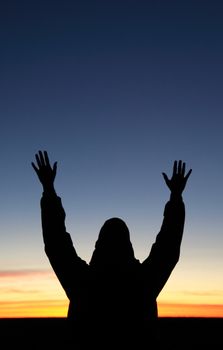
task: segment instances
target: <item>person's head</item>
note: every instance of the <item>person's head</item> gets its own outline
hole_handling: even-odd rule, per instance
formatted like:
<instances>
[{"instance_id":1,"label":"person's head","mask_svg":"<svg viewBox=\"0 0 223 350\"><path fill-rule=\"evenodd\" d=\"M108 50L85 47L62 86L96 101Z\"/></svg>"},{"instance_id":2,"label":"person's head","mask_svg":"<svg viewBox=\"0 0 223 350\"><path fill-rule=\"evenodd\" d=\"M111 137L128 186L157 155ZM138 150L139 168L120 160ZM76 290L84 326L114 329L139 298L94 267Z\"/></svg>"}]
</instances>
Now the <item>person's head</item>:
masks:
<instances>
[{"instance_id":1,"label":"person's head","mask_svg":"<svg viewBox=\"0 0 223 350\"><path fill-rule=\"evenodd\" d=\"M127 226L124 221L119 218L111 218L105 222L100 231L90 263L90 265L95 266L121 265L125 264L125 265L135 261L134 253L130 239L130 235L129 230Z\"/></svg>"}]
</instances>

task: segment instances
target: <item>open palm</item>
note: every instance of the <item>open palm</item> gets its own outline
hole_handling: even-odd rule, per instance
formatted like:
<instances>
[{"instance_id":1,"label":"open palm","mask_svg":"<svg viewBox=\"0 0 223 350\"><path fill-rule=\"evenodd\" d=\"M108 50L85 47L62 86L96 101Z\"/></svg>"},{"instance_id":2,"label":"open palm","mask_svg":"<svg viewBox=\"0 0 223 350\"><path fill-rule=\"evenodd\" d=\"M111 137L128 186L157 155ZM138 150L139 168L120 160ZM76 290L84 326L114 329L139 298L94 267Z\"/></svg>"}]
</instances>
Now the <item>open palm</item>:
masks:
<instances>
[{"instance_id":1,"label":"open palm","mask_svg":"<svg viewBox=\"0 0 223 350\"><path fill-rule=\"evenodd\" d=\"M57 162L54 163L53 167L51 167L48 155L46 151L42 152L43 151L39 151L35 156L36 160L36 164L33 162L31 163L40 181L43 186L44 190L53 188L54 181L56 176L57 168Z\"/></svg>"},{"instance_id":2,"label":"open palm","mask_svg":"<svg viewBox=\"0 0 223 350\"><path fill-rule=\"evenodd\" d=\"M162 174L167 185L173 195L174 194L181 195L186 185L188 179L192 171L192 169L191 168L185 176L185 170L186 168L185 163L180 160L181 161L174 161L172 176L170 180L167 175L164 173L162 173Z\"/></svg>"}]
</instances>

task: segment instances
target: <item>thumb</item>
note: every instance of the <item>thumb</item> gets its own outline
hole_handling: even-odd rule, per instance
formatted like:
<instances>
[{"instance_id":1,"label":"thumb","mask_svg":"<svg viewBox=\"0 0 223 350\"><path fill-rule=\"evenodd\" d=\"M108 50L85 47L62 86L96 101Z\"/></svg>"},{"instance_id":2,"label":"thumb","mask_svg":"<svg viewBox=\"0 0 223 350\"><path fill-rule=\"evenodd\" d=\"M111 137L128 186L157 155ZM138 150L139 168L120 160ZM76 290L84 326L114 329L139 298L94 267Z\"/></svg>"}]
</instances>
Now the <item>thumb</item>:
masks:
<instances>
[{"instance_id":1,"label":"thumb","mask_svg":"<svg viewBox=\"0 0 223 350\"><path fill-rule=\"evenodd\" d=\"M187 181L189 177L192 172L192 169L190 169L185 177L185 181Z\"/></svg>"},{"instance_id":2,"label":"thumb","mask_svg":"<svg viewBox=\"0 0 223 350\"><path fill-rule=\"evenodd\" d=\"M53 173L55 177L57 170L57 162L55 162L53 166Z\"/></svg>"},{"instance_id":3,"label":"thumb","mask_svg":"<svg viewBox=\"0 0 223 350\"><path fill-rule=\"evenodd\" d=\"M164 179L167 185L169 182L169 180L166 174L164 173L162 173Z\"/></svg>"},{"instance_id":4,"label":"thumb","mask_svg":"<svg viewBox=\"0 0 223 350\"><path fill-rule=\"evenodd\" d=\"M37 175L39 176L39 170L33 162L31 164Z\"/></svg>"}]
</instances>

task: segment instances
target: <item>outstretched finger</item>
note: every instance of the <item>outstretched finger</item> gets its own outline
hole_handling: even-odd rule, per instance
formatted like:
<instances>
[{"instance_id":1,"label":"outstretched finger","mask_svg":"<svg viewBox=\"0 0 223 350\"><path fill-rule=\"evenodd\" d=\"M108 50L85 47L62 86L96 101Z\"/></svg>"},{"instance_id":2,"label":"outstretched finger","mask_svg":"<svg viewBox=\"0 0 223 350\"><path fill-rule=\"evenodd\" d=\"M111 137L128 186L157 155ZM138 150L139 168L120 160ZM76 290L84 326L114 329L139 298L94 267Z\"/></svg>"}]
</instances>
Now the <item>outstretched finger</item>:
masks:
<instances>
[{"instance_id":1,"label":"outstretched finger","mask_svg":"<svg viewBox=\"0 0 223 350\"><path fill-rule=\"evenodd\" d=\"M181 174L182 168L182 162L183 161L179 160L178 165L178 174Z\"/></svg>"},{"instance_id":2,"label":"outstretched finger","mask_svg":"<svg viewBox=\"0 0 223 350\"><path fill-rule=\"evenodd\" d=\"M173 176L176 175L177 171L177 162L175 159L173 167Z\"/></svg>"},{"instance_id":3,"label":"outstretched finger","mask_svg":"<svg viewBox=\"0 0 223 350\"><path fill-rule=\"evenodd\" d=\"M182 167L182 174L184 177L185 173L185 162L183 162Z\"/></svg>"},{"instance_id":4,"label":"outstretched finger","mask_svg":"<svg viewBox=\"0 0 223 350\"><path fill-rule=\"evenodd\" d=\"M44 155L46 164L48 166L50 166L50 163L47 151L44 151Z\"/></svg>"},{"instance_id":5,"label":"outstretched finger","mask_svg":"<svg viewBox=\"0 0 223 350\"><path fill-rule=\"evenodd\" d=\"M40 158L38 154L35 154L36 161L39 168L41 167L41 162Z\"/></svg>"},{"instance_id":6,"label":"outstretched finger","mask_svg":"<svg viewBox=\"0 0 223 350\"><path fill-rule=\"evenodd\" d=\"M45 163L44 157L42 151L39 151L39 156L42 167L43 165L44 167Z\"/></svg>"}]
</instances>

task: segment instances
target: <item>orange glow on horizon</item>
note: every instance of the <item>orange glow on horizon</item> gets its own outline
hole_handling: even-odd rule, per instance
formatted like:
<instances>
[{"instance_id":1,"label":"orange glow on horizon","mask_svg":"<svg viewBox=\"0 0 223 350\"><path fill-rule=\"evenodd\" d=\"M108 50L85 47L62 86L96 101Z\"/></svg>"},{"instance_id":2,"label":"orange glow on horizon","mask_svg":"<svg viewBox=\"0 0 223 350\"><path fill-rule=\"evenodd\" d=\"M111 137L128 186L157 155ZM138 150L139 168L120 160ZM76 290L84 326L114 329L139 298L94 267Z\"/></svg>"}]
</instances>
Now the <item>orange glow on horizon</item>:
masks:
<instances>
[{"instance_id":1,"label":"orange glow on horizon","mask_svg":"<svg viewBox=\"0 0 223 350\"><path fill-rule=\"evenodd\" d=\"M223 316L223 305L209 304L184 304L164 303L160 303L162 304L158 304L158 311L159 317L197 317L222 318Z\"/></svg>"},{"instance_id":2,"label":"orange glow on horizon","mask_svg":"<svg viewBox=\"0 0 223 350\"><path fill-rule=\"evenodd\" d=\"M18 271L0 271L0 318L41 317L67 317L68 300L54 273L48 270L22 270Z\"/></svg>"},{"instance_id":3,"label":"orange glow on horizon","mask_svg":"<svg viewBox=\"0 0 223 350\"><path fill-rule=\"evenodd\" d=\"M37 301L26 301L20 302L15 301L6 303L0 301L0 318L14 318L37 317L67 317L68 303L66 300L62 301L55 301L47 300L41 301L35 300ZM223 318L223 305L216 305L194 304L160 304L158 308L159 312L159 317L188 317Z\"/></svg>"},{"instance_id":4,"label":"orange glow on horizon","mask_svg":"<svg viewBox=\"0 0 223 350\"><path fill-rule=\"evenodd\" d=\"M30 301L25 301L0 302L0 318L13 318L36 317L67 317L68 304L67 300L34 300ZM223 305L192 304L180 304L162 303L158 305L158 311L159 317L188 317L223 318Z\"/></svg>"},{"instance_id":5,"label":"orange glow on horizon","mask_svg":"<svg viewBox=\"0 0 223 350\"><path fill-rule=\"evenodd\" d=\"M53 272L49 270L23 270L21 271L0 271L0 318L13 318L36 317L66 317L68 309L69 301L67 297ZM158 301L158 311L159 317L223 317L223 310L222 293L204 291L203 293L179 293L177 296L172 293L167 293L162 295L163 300ZM206 299L200 299L205 296Z\"/></svg>"},{"instance_id":6,"label":"orange glow on horizon","mask_svg":"<svg viewBox=\"0 0 223 350\"><path fill-rule=\"evenodd\" d=\"M39 318L46 317L66 317L68 305L66 301L52 301L48 300L42 301L35 300L37 301L15 301L7 303L0 303L0 318L30 318L41 317Z\"/></svg>"}]
</instances>

